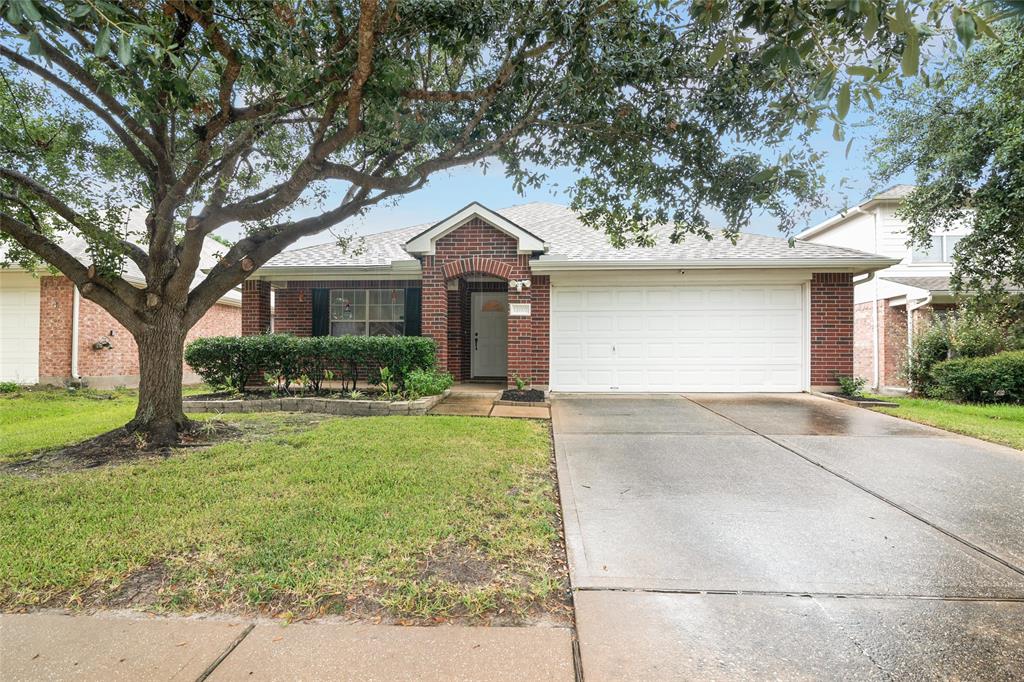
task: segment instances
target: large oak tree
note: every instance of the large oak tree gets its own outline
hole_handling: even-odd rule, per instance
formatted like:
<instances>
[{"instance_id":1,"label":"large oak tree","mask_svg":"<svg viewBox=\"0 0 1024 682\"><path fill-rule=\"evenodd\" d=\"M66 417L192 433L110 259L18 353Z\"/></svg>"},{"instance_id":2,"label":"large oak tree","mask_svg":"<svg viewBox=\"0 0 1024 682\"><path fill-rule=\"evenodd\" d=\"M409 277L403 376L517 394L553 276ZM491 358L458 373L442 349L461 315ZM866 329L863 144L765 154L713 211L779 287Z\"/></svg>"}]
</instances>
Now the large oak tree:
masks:
<instances>
[{"instance_id":1,"label":"large oak tree","mask_svg":"<svg viewBox=\"0 0 1024 682\"><path fill-rule=\"evenodd\" d=\"M838 137L850 106L874 104L887 80L919 73L923 43L949 25L944 2L868 0L701 1L577 0L0 0L2 75L0 86L0 236L12 246L8 257L25 265L42 260L69 277L85 297L101 305L129 330L139 345L141 378L138 411L130 427L145 431L155 444L171 441L187 423L180 404L182 347L186 331L224 294L295 240L336 226L377 204L421 188L433 174L453 167L498 159L516 186L542 182L544 168L567 165L583 178L570 190L577 209L616 243L649 243L652 223L674 222L675 237L710 234L705 211L717 211L734 233L758 210L776 215L783 229L793 225L793 204L816 199L818 155L804 143L808 132L823 123L834 125ZM191 288L205 238L239 223L245 231L197 287ZM94 262L83 265L59 246L64 232L85 238ZM958 14L956 30L987 30L982 14L967 9ZM146 287L132 286L119 275L127 258L143 272ZM130 208L145 213L145 228L133 234L125 217Z\"/></svg>"}]
</instances>

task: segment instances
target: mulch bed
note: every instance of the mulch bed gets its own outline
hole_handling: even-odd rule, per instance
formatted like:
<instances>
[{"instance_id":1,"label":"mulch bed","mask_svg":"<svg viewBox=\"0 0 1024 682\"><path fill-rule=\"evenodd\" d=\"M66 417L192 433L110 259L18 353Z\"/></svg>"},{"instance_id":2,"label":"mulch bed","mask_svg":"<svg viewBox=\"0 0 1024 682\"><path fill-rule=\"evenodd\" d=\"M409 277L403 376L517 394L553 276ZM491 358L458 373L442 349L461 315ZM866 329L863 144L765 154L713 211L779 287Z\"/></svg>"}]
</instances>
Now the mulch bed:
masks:
<instances>
[{"instance_id":1,"label":"mulch bed","mask_svg":"<svg viewBox=\"0 0 1024 682\"><path fill-rule=\"evenodd\" d=\"M848 401L851 401L859 404L873 406L883 406L898 407L899 404L864 396L851 396L837 392L828 392L829 395Z\"/></svg>"},{"instance_id":2,"label":"mulch bed","mask_svg":"<svg viewBox=\"0 0 1024 682\"><path fill-rule=\"evenodd\" d=\"M538 389L527 389L523 390L515 389L508 389L502 392L501 400L520 402L545 402L545 395L543 391Z\"/></svg>"}]
</instances>

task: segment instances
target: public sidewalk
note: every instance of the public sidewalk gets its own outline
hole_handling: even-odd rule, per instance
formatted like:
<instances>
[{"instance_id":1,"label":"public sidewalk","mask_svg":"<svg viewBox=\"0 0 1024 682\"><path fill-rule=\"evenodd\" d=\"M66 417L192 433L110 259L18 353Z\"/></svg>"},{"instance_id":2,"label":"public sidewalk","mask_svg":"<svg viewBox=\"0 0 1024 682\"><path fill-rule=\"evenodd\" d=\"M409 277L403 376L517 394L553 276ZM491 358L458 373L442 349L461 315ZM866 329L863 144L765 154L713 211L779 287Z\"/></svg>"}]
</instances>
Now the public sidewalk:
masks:
<instances>
[{"instance_id":1,"label":"public sidewalk","mask_svg":"<svg viewBox=\"0 0 1024 682\"><path fill-rule=\"evenodd\" d=\"M285 626L275 622L149 617L143 614L76 616L42 613L0 615L0 678L7 682L18 680L325 680L574 680L572 633L568 628L540 627L413 627L319 623L298 623Z\"/></svg>"}]
</instances>

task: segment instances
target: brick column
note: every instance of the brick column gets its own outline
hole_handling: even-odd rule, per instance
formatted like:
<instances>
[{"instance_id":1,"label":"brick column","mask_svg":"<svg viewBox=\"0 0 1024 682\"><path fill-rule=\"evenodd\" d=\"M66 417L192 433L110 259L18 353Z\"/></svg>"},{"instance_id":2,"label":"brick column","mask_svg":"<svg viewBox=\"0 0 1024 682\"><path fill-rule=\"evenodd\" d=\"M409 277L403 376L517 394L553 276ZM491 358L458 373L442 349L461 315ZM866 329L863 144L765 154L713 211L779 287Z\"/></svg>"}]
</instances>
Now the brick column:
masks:
<instances>
[{"instance_id":1,"label":"brick column","mask_svg":"<svg viewBox=\"0 0 1024 682\"><path fill-rule=\"evenodd\" d=\"M441 268L434 256L424 256L422 262L422 305L421 309L422 321L421 331L423 336L429 337L435 340L437 347L437 367L441 370L446 370L448 366L448 296L446 280Z\"/></svg>"},{"instance_id":2,"label":"brick column","mask_svg":"<svg viewBox=\"0 0 1024 682\"><path fill-rule=\"evenodd\" d=\"M242 335L256 335L269 332L271 327L271 289L270 282L263 280L250 280L243 281L242 294Z\"/></svg>"},{"instance_id":3,"label":"brick column","mask_svg":"<svg viewBox=\"0 0 1024 682\"><path fill-rule=\"evenodd\" d=\"M45 276L40 278L40 306L39 365L38 369L41 382L60 383L71 376L72 314L74 284L64 276Z\"/></svg>"},{"instance_id":4,"label":"brick column","mask_svg":"<svg viewBox=\"0 0 1024 682\"><path fill-rule=\"evenodd\" d=\"M535 370L533 359L533 320L532 316L521 317L508 315L507 364L508 386L514 386L514 376L530 380L536 381ZM516 304L532 304L533 298L532 288L523 288L522 292L511 287L508 290L508 302L510 307ZM517 267L513 270L511 278L517 280L530 279L527 255L517 255Z\"/></svg>"},{"instance_id":5,"label":"brick column","mask_svg":"<svg viewBox=\"0 0 1024 682\"><path fill-rule=\"evenodd\" d=\"M811 386L836 386L836 374L849 376L853 374L854 330L854 305L852 275L848 273L813 273L811 283L811 299L810 303L811 331L810 348Z\"/></svg>"},{"instance_id":6,"label":"brick column","mask_svg":"<svg viewBox=\"0 0 1024 682\"><path fill-rule=\"evenodd\" d=\"M531 276L532 288L532 348L533 376L535 384L544 385L549 384L549 374L550 362L549 358L550 344L549 340L550 328L550 278L546 275Z\"/></svg>"}]
</instances>

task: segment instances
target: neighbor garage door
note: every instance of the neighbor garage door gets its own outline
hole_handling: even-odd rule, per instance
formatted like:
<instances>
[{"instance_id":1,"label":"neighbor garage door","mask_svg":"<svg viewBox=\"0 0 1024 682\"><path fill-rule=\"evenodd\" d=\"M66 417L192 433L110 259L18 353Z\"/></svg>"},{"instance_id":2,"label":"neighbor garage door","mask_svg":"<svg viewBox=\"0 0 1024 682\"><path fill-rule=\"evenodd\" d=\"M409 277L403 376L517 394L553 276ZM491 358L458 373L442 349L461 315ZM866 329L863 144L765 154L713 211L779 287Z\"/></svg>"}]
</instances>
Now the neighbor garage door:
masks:
<instances>
[{"instance_id":1,"label":"neighbor garage door","mask_svg":"<svg viewBox=\"0 0 1024 682\"><path fill-rule=\"evenodd\" d=\"M636 391L793 392L803 390L805 307L802 285L756 286L553 287L551 317L551 389L562 391Z\"/></svg>"},{"instance_id":2,"label":"neighbor garage door","mask_svg":"<svg viewBox=\"0 0 1024 682\"><path fill-rule=\"evenodd\" d=\"M20 383L34 383L38 381L39 354L40 293L39 280L27 274L9 272L0 274L0 381L14 381Z\"/></svg>"}]
</instances>

